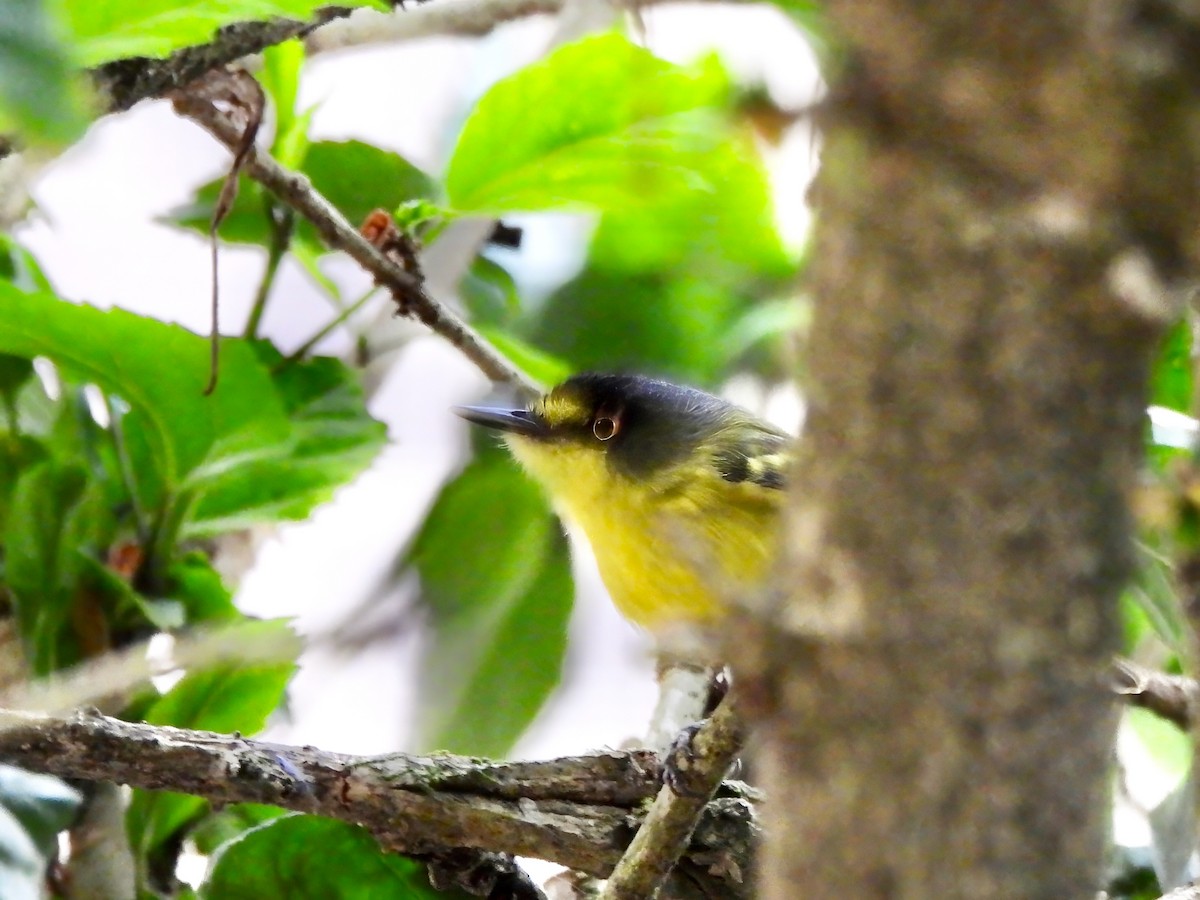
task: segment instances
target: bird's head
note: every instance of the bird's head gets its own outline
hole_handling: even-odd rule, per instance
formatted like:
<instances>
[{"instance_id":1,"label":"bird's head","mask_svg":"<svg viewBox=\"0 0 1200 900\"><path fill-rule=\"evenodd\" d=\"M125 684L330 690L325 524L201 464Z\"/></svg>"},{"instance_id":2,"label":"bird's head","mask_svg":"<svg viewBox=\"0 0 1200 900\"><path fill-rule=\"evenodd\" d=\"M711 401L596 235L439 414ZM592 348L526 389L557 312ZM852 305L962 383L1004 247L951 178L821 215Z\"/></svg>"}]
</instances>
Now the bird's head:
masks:
<instances>
[{"instance_id":1,"label":"bird's head","mask_svg":"<svg viewBox=\"0 0 1200 900\"><path fill-rule=\"evenodd\" d=\"M699 390L641 376L588 373L572 377L525 408L459 407L456 412L473 423L501 431L515 454L537 478L552 483L584 475L584 469L602 463L607 472L640 480L688 459L698 447L741 412L727 402Z\"/></svg>"}]
</instances>

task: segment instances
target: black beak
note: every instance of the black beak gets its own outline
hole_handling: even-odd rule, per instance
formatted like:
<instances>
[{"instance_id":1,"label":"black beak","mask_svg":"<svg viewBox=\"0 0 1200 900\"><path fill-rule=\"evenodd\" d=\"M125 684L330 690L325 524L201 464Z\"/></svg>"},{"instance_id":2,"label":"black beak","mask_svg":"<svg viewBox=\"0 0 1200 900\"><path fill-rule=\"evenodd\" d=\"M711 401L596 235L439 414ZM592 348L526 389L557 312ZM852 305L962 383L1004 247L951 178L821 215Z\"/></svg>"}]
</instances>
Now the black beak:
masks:
<instances>
[{"instance_id":1,"label":"black beak","mask_svg":"<svg viewBox=\"0 0 1200 900\"><path fill-rule=\"evenodd\" d=\"M548 434L548 429L543 421L532 413L524 409L511 409L480 407L455 407L454 412L472 423L504 432L533 437L540 437Z\"/></svg>"}]
</instances>

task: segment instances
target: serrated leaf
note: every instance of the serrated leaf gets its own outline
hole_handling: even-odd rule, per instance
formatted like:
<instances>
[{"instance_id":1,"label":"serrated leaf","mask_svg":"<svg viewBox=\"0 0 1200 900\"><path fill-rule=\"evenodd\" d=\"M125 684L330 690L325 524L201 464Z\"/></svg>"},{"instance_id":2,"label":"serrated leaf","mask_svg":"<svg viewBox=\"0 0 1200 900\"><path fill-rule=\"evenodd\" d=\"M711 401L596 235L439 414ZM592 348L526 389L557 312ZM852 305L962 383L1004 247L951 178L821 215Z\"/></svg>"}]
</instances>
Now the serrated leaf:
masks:
<instances>
[{"instance_id":1,"label":"serrated leaf","mask_svg":"<svg viewBox=\"0 0 1200 900\"><path fill-rule=\"evenodd\" d=\"M86 66L134 56L163 57L180 48L212 41L218 28L232 23L281 17L309 20L317 10L328 5L324 0L70 0L65 5L66 22L75 40L80 64ZM369 5L382 8L380 3L349 0L344 6Z\"/></svg>"},{"instance_id":2,"label":"serrated leaf","mask_svg":"<svg viewBox=\"0 0 1200 900\"><path fill-rule=\"evenodd\" d=\"M155 467L168 487L175 487L203 466L218 469L268 451L275 453L291 439L290 427L266 372L247 343L229 340L223 344L220 383L212 396L202 395L208 376L209 341L182 328L116 309L107 311L66 302L45 293L28 294L0 282L0 351L29 357L45 355L80 377L124 398L134 408L125 420L126 430L147 443Z\"/></svg>"},{"instance_id":3,"label":"serrated leaf","mask_svg":"<svg viewBox=\"0 0 1200 900\"><path fill-rule=\"evenodd\" d=\"M286 897L292 900L467 900L460 891L439 892L430 886L422 863L382 851L374 838L361 827L330 819L292 814L284 816L245 832L219 849L199 895L208 900L261 900L268 897Z\"/></svg>"},{"instance_id":4,"label":"serrated leaf","mask_svg":"<svg viewBox=\"0 0 1200 900\"><path fill-rule=\"evenodd\" d=\"M270 715L282 702L286 686L295 670L294 657L292 661L250 664L227 661L189 673L144 712L145 722L155 725L167 725L227 733L238 732L249 735L261 730ZM132 841L139 855L150 855L182 827L199 817L207 802L196 796L167 792L148 792L138 790L130 806L128 816ZM236 627L239 634L261 632L261 640L279 641L282 632L291 631L285 620L245 621Z\"/></svg>"},{"instance_id":5,"label":"serrated leaf","mask_svg":"<svg viewBox=\"0 0 1200 900\"><path fill-rule=\"evenodd\" d=\"M428 747L489 756L502 756L527 726L558 681L566 643L566 622L574 597L561 529L538 489L503 455L494 453L476 460L442 491L412 549L409 560L420 575L423 600L432 613L433 636L423 666L423 743Z\"/></svg>"},{"instance_id":6,"label":"serrated leaf","mask_svg":"<svg viewBox=\"0 0 1200 900\"><path fill-rule=\"evenodd\" d=\"M191 536L214 534L242 528L258 522L303 519L319 504L330 498L336 488L352 479L368 466L386 440L386 427L369 416L358 374L336 359L319 357L280 366L283 357L269 345L260 342L257 349L263 364L272 370L272 384L293 427L293 441L285 455L249 461L209 481L194 507L184 531Z\"/></svg>"},{"instance_id":7,"label":"serrated leaf","mask_svg":"<svg viewBox=\"0 0 1200 900\"><path fill-rule=\"evenodd\" d=\"M693 71L673 66L617 34L606 34L567 45L494 85L478 102L464 126L448 166L445 182L450 203L458 211L489 214L568 207L611 209L637 207L678 191L713 190L696 163L722 141L720 108L728 93L727 79L716 65Z\"/></svg>"}]
</instances>

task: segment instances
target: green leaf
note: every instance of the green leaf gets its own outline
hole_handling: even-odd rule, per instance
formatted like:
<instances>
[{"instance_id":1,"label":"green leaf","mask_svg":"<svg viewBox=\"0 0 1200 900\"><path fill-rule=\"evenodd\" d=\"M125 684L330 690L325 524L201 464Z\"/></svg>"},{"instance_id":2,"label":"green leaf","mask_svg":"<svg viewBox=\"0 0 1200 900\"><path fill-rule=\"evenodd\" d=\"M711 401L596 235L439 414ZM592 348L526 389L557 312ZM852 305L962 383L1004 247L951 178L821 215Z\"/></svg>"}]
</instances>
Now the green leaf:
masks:
<instances>
[{"instance_id":1,"label":"green leaf","mask_svg":"<svg viewBox=\"0 0 1200 900\"><path fill-rule=\"evenodd\" d=\"M422 599L432 613L433 638L423 664L423 743L429 747L485 756L500 756L507 752L535 715L560 679L573 592L565 541L559 525L539 491L504 454L494 452L477 460L443 489L414 544L409 560L421 577Z\"/></svg>"},{"instance_id":2,"label":"green leaf","mask_svg":"<svg viewBox=\"0 0 1200 900\"><path fill-rule=\"evenodd\" d=\"M282 700L285 688L295 669L294 658L290 661L245 663L238 661L226 661L190 672L145 712L145 722L154 725L167 725L227 733L253 734L261 729ZM234 627L241 640L256 633L261 641L277 641L291 633L291 627L285 619L248 620ZM297 656L301 646L297 639L295 649Z\"/></svg>"},{"instance_id":3,"label":"green leaf","mask_svg":"<svg viewBox=\"0 0 1200 900\"><path fill-rule=\"evenodd\" d=\"M40 853L47 858L57 853L57 834L71 825L82 799L78 792L56 777L27 771L13 766L0 764L0 806L9 811L26 831Z\"/></svg>"},{"instance_id":4,"label":"green leaf","mask_svg":"<svg viewBox=\"0 0 1200 900\"><path fill-rule=\"evenodd\" d=\"M190 624L213 622L234 622L243 618L242 614L233 603L232 595L219 575L205 556L198 552L190 552L172 564L168 570L167 577L170 588L169 597L181 603L185 611L186 621Z\"/></svg>"},{"instance_id":5,"label":"green leaf","mask_svg":"<svg viewBox=\"0 0 1200 900\"><path fill-rule=\"evenodd\" d=\"M87 554L81 554L81 575L98 600L103 600L106 618L111 626L117 629L135 631L149 625L159 631L169 631L182 627L186 621L184 605L176 600L156 600L147 598L138 593L128 581L98 560Z\"/></svg>"},{"instance_id":6,"label":"green leaf","mask_svg":"<svg viewBox=\"0 0 1200 900\"><path fill-rule=\"evenodd\" d=\"M3 399L6 407L10 409L15 406L17 391L33 376L33 366L31 360L23 357L0 353L0 395Z\"/></svg>"},{"instance_id":7,"label":"green leaf","mask_svg":"<svg viewBox=\"0 0 1200 900\"><path fill-rule=\"evenodd\" d=\"M539 384L549 387L562 383L571 373L571 367L567 362L540 349L498 328L480 324L477 329L496 349Z\"/></svg>"},{"instance_id":8,"label":"green leaf","mask_svg":"<svg viewBox=\"0 0 1200 900\"><path fill-rule=\"evenodd\" d=\"M686 277L672 278L650 275L630 276L588 268L549 298L531 328L530 342L542 350L567 360L573 370L620 370L641 371L701 385L714 385L725 373L739 347L728 340L749 300L709 280Z\"/></svg>"},{"instance_id":9,"label":"green leaf","mask_svg":"<svg viewBox=\"0 0 1200 900\"><path fill-rule=\"evenodd\" d=\"M214 534L242 528L257 522L305 519L315 506L329 499L336 488L351 480L365 469L386 441L386 427L369 416L358 374L336 359L320 357L282 364L282 356L268 344L260 343L257 349L264 365L271 367L273 383L293 426L294 442L283 455L247 461L208 482L184 529L191 536Z\"/></svg>"},{"instance_id":10,"label":"green leaf","mask_svg":"<svg viewBox=\"0 0 1200 900\"><path fill-rule=\"evenodd\" d=\"M446 188L452 206L460 211L490 214L584 206L600 209L639 207L664 194L717 188L706 181L697 162L722 141L719 107L728 95L728 80L715 64L692 72L669 64L615 33L588 38L562 47L540 61L497 83L480 99L463 128L447 169Z\"/></svg>"},{"instance_id":11,"label":"green leaf","mask_svg":"<svg viewBox=\"0 0 1200 900\"><path fill-rule=\"evenodd\" d=\"M350 140L342 142L323 141L312 144L304 160L303 171L312 181L315 188L341 211L351 223L358 225L375 209L391 210L408 201L434 198L436 191L433 179L400 155L360 141Z\"/></svg>"},{"instance_id":12,"label":"green leaf","mask_svg":"<svg viewBox=\"0 0 1200 900\"><path fill-rule=\"evenodd\" d=\"M42 675L78 660L76 639L69 626L86 554L98 552L111 518L95 482L90 480L82 467L47 459L23 471L13 491L4 542L7 579L17 623L36 673Z\"/></svg>"},{"instance_id":13,"label":"green leaf","mask_svg":"<svg viewBox=\"0 0 1200 900\"><path fill-rule=\"evenodd\" d=\"M45 142L56 145L66 145L82 134L87 124L84 100L86 87L82 79L69 60L67 49L59 39L46 12L48 6L40 0L6 0L0 11L0 133L10 137L19 134L24 141Z\"/></svg>"},{"instance_id":14,"label":"green leaf","mask_svg":"<svg viewBox=\"0 0 1200 900\"><path fill-rule=\"evenodd\" d=\"M595 268L630 274L660 273L666 270L682 270L693 276L738 286L750 279L784 280L794 275L796 265L784 248L774 219L772 196L765 164L749 134L728 134L707 153L694 158L692 162L707 189L692 189L656 195L653 203L639 207L616 206L601 217L589 251L590 264Z\"/></svg>"},{"instance_id":15,"label":"green leaf","mask_svg":"<svg viewBox=\"0 0 1200 900\"><path fill-rule=\"evenodd\" d=\"M264 804L240 803L225 807L204 819L192 832L190 836L201 854L211 855L222 845L241 836L245 831L288 814L283 808Z\"/></svg>"},{"instance_id":16,"label":"green leaf","mask_svg":"<svg viewBox=\"0 0 1200 900\"><path fill-rule=\"evenodd\" d=\"M318 190L353 224L361 223L375 208L392 209L409 200L432 197L435 185L426 174L399 155L359 141L323 141L310 144L300 168ZM220 227L220 239L232 243L245 243L267 246L272 233L262 200L261 189L243 176L235 203ZM168 213L164 221L207 234L223 178L202 186L193 201ZM322 246L319 239L307 223L300 223L296 235L314 247Z\"/></svg>"},{"instance_id":17,"label":"green leaf","mask_svg":"<svg viewBox=\"0 0 1200 900\"><path fill-rule=\"evenodd\" d=\"M66 0L65 9L67 23L76 40L80 64L87 66L134 56L161 57L183 47L210 42L217 28L231 23L283 17L308 21L318 9L328 5L324 0ZM378 2L367 4L360 0L349 0L345 6L371 5L382 8Z\"/></svg>"},{"instance_id":18,"label":"green leaf","mask_svg":"<svg viewBox=\"0 0 1200 900\"><path fill-rule=\"evenodd\" d=\"M286 815L248 831L222 847L214 859L209 877L199 894L208 900L260 900L272 897L286 897L292 900L467 900L460 891L439 892L430 886L422 863L382 851L374 838L363 828L340 821L312 816Z\"/></svg>"},{"instance_id":19,"label":"green leaf","mask_svg":"<svg viewBox=\"0 0 1200 900\"><path fill-rule=\"evenodd\" d=\"M1150 405L1162 406L1183 413L1191 413L1194 391L1192 323L1188 317L1184 317L1171 328L1164 337L1152 375Z\"/></svg>"},{"instance_id":20,"label":"green leaf","mask_svg":"<svg viewBox=\"0 0 1200 900\"><path fill-rule=\"evenodd\" d=\"M26 436L18 436L6 431L0 431L0 538L7 530L13 492L24 471L45 458L47 453L44 443Z\"/></svg>"},{"instance_id":21,"label":"green leaf","mask_svg":"<svg viewBox=\"0 0 1200 900\"><path fill-rule=\"evenodd\" d=\"M246 664L234 661L223 661L212 666L190 672L144 712L146 723L226 733L252 734L262 729L270 715L282 702L287 684L295 669L294 661ZM177 831L201 815L207 804L202 798L169 792L150 792L138 790L130 805L128 817L132 842L139 855L152 855ZM248 621L235 626L241 636L260 632L262 640L276 641L291 628L284 620Z\"/></svg>"},{"instance_id":22,"label":"green leaf","mask_svg":"<svg viewBox=\"0 0 1200 900\"><path fill-rule=\"evenodd\" d=\"M268 246L272 239L272 228L263 189L258 183L240 175L238 189L232 205L220 223L218 235L224 243ZM224 178L208 182L200 187L191 201L168 211L162 218L162 222L193 230L207 237Z\"/></svg>"},{"instance_id":23,"label":"green leaf","mask_svg":"<svg viewBox=\"0 0 1200 900\"><path fill-rule=\"evenodd\" d=\"M300 75L305 57L303 43L296 38L264 49L263 54L263 67L259 77L259 81L268 97L272 100L275 113L275 129L271 152L280 164L290 168L299 164L306 149L305 135L308 116L298 122L295 111Z\"/></svg>"},{"instance_id":24,"label":"green leaf","mask_svg":"<svg viewBox=\"0 0 1200 900\"><path fill-rule=\"evenodd\" d=\"M1187 637L1190 631L1169 561L1144 545L1137 546L1137 565L1132 582L1125 592L1125 596L1142 612L1154 632L1166 646L1178 655L1188 654Z\"/></svg>"},{"instance_id":25,"label":"green leaf","mask_svg":"<svg viewBox=\"0 0 1200 900\"><path fill-rule=\"evenodd\" d=\"M440 684L439 669L462 683L459 703L437 710L427 743L430 747L497 758L509 752L560 682L565 655L568 621L573 601L573 584L566 538L557 531L549 538L538 559L529 561L536 574L533 581L507 608L482 614L478 621L447 628L435 643L439 658L427 661L429 681Z\"/></svg>"},{"instance_id":26,"label":"green leaf","mask_svg":"<svg viewBox=\"0 0 1200 900\"><path fill-rule=\"evenodd\" d=\"M471 264L459 284L459 294L472 322L477 327L486 324L500 325L511 322L520 311L520 300L511 274L499 264L483 256L478 256Z\"/></svg>"},{"instance_id":27,"label":"green leaf","mask_svg":"<svg viewBox=\"0 0 1200 900\"><path fill-rule=\"evenodd\" d=\"M11 282L16 287L27 292L43 291L49 293L53 293L50 283L37 260L32 254L9 236L0 233L0 279Z\"/></svg>"},{"instance_id":28,"label":"green leaf","mask_svg":"<svg viewBox=\"0 0 1200 900\"><path fill-rule=\"evenodd\" d=\"M277 453L291 438L289 425L268 376L249 344L229 339L223 343L219 386L211 396L202 395L209 373L209 340L178 327L116 309L107 311L65 302L51 295L25 293L0 282L0 351L27 357L45 355L78 376L124 398L133 408L124 425L132 441L145 442L155 467L168 487L178 486L186 475L196 475L202 466L214 471L263 452Z\"/></svg>"}]
</instances>

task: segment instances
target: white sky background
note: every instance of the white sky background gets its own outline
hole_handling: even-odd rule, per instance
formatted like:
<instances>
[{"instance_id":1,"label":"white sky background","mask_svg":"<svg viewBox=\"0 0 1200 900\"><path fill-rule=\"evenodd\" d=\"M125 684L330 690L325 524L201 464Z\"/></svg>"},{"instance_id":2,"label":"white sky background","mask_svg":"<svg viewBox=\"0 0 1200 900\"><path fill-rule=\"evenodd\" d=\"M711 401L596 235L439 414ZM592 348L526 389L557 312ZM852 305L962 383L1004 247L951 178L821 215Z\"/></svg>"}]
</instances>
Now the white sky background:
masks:
<instances>
[{"instance_id":1,"label":"white sky background","mask_svg":"<svg viewBox=\"0 0 1200 900\"><path fill-rule=\"evenodd\" d=\"M18 232L64 296L104 306L118 306L208 331L209 248L200 237L154 222L228 167L229 154L196 126L175 117L166 103L156 101L99 122L83 142L43 171L33 189L40 213ZM379 324L409 339L372 397L372 413L389 424L390 443L371 470L306 522L283 527L266 538L237 595L243 610L260 616L296 616L299 631L312 636L344 619L384 576L447 477L464 464L467 426L448 412L450 406L479 399L488 389L487 381L445 344L411 324L385 320ZM459 122L472 101L492 80L540 56L549 40L553 22L543 19L506 26L486 39L435 39L320 56L305 67L300 105L320 104L311 128L314 139L358 138L399 152L429 171L440 171ZM515 751L518 757L549 757L617 744L643 733L656 695L649 641L611 609L586 550L574 554L579 585L563 686ZM291 720L272 725L271 738L357 754L409 748L419 654L411 633L346 658L313 642L291 687ZM782 14L769 7L695 5L650 10L645 14L648 46L659 54L683 63L714 47L739 77L766 83L779 105L798 108L811 100L817 83L816 65L802 36ZM548 216L522 218L527 240L513 264L524 285L544 290L571 275L582 259L578 219ZM331 308L294 264L284 262L261 331L286 351L300 344L331 316ZM816 154L806 130L797 127L772 158L784 232L797 244L808 226L802 198ZM256 249L223 247L220 263L223 326L227 332L240 331L260 276L264 254ZM348 259L332 259L328 270L353 298L369 283ZM769 410L786 428L797 425L797 405L786 402ZM345 332L331 336L318 351L341 354L350 346ZM399 612L409 598L395 597L386 608Z\"/></svg>"}]
</instances>

